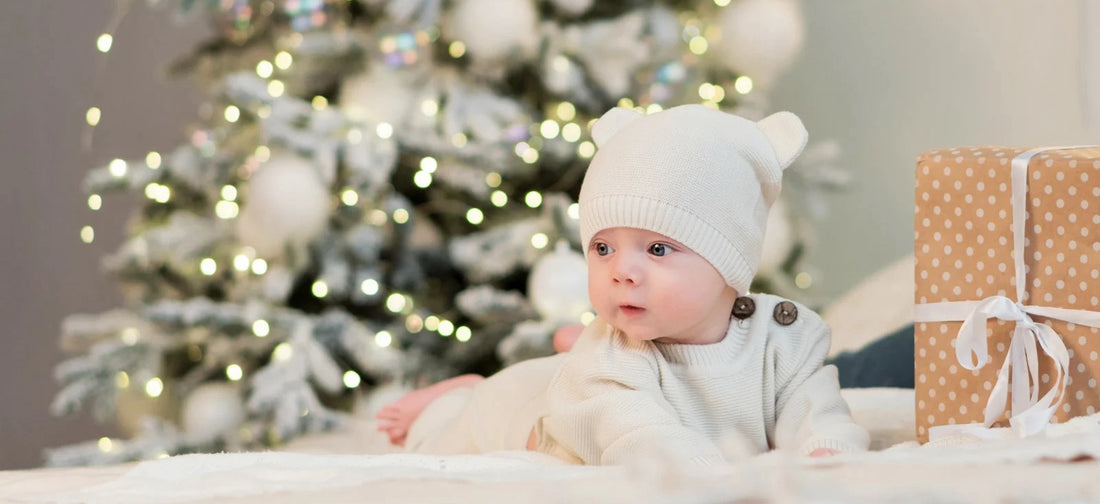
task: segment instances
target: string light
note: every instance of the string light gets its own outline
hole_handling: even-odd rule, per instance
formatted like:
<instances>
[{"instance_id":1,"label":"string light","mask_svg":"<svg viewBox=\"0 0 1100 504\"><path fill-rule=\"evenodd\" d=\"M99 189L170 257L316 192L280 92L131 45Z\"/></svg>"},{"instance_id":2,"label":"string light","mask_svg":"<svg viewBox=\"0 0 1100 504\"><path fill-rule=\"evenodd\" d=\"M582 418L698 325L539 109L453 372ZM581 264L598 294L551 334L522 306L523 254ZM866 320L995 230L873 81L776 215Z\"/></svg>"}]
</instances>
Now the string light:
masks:
<instances>
[{"instance_id":1,"label":"string light","mask_svg":"<svg viewBox=\"0 0 1100 504\"><path fill-rule=\"evenodd\" d=\"M243 371L240 365L234 363L226 367L225 373L227 378L231 381L240 381L243 377Z\"/></svg>"},{"instance_id":2,"label":"string light","mask_svg":"<svg viewBox=\"0 0 1100 504\"><path fill-rule=\"evenodd\" d=\"M323 298L327 296L329 291L327 284L325 281L318 279L312 284L311 288L311 292L315 297L319 298Z\"/></svg>"},{"instance_id":3,"label":"string light","mask_svg":"<svg viewBox=\"0 0 1100 504\"><path fill-rule=\"evenodd\" d=\"M435 331L439 328L440 320L436 315L430 315L424 319L424 326L427 330L431 331Z\"/></svg>"},{"instance_id":4,"label":"string light","mask_svg":"<svg viewBox=\"0 0 1100 504\"><path fill-rule=\"evenodd\" d=\"M564 125L561 133L563 139L570 143L578 141L582 134L582 130L579 124L570 122Z\"/></svg>"},{"instance_id":5,"label":"string light","mask_svg":"<svg viewBox=\"0 0 1100 504\"><path fill-rule=\"evenodd\" d=\"M239 206L236 202L221 200L215 206L215 214L220 218L226 220L236 218L239 214Z\"/></svg>"},{"instance_id":6,"label":"string light","mask_svg":"<svg viewBox=\"0 0 1100 504\"><path fill-rule=\"evenodd\" d=\"M101 209L102 205L102 199L100 195L96 194L91 194L88 198L87 203L89 207L92 211L97 211Z\"/></svg>"},{"instance_id":7,"label":"string light","mask_svg":"<svg viewBox=\"0 0 1100 504\"><path fill-rule=\"evenodd\" d=\"M80 237L83 243L89 244L94 241L94 230L91 226L87 225L81 228L80 233Z\"/></svg>"},{"instance_id":8,"label":"string light","mask_svg":"<svg viewBox=\"0 0 1100 504\"><path fill-rule=\"evenodd\" d=\"M115 376L115 384L117 388L122 389L127 389L130 384L129 374L124 371L119 371Z\"/></svg>"},{"instance_id":9,"label":"string light","mask_svg":"<svg viewBox=\"0 0 1100 504\"><path fill-rule=\"evenodd\" d=\"M496 190L491 193L490 198L491 203L495 206L499 208L503 207L507 204L508 200L507 194L500 190Z\"/></svg>"},{"instance_id":10,"label":"string light","mask_svg":"<svg viewBox=\"0 0 1100 504\"><path fill-rule=\"evenodd\" d=\"M106 453L112 451L113 447L113 443L111 439L107 437L101 437L97 442L97 447L101 452Z\"/></svg>"},{"instance_id":11,"label":"string light","mask_svg":"<svg viewBox=\"0 0 1100 504\"><path fill-rule=\"evenodd\" d=\"M155 151L151 151L146 155L145 162L147 167L152 170L156 170L160 168L162 161L161 155Z\"/></svg>"},{"instance_id":12,"label":"string light","mask_svg":"<svg viewBox=\"0 0 1100 504\"><path fill-rule=\"evenodd\" d=\"M539 207L542 203L543 199L540 193L536 191L529 191L525 196L525 202L527 206L534 209Z\"/></svg>"},{"instance_id":13,"label":"string light","mask_svg":"<svg viewBox=\"0 0 1100 504\"><path fill-rule=\"evenodd\" d=\"M594 144L590 141L584 141L579 144L577 151L579 156L586 159L591 158L595 153L596 148Z\"/></svg>"},{"instance_id":14,"label":"string light","mask_svg":"<svg viewBox=\"0 0 1100 504\"><path fill-rule=\"evenodd\" d=\"M579 220L579 203L571 203L567 208L567 213L570 218L577 220Z\"/></svg>"},{"instance_id":15,"label":"string light","mask_svg":"<svg viewBox=\"0 0 1100 504\"><path fill-rule=\"evenodd\" d=\"M528 164L533 164L539 160L539 154L537 150L530 147L521 157L524 162Z\"/></svg>"},{"instance_id":16,"label":"string light","mask_svg":"<svg viewBox=\"0 0 1100 504\"><path fill-rule=\"evenodd\" d=\"M344 205L351 207L357 205L359 198L359 194L354 190L349 188L344 190L341 194L341 200Z\"/></svg>"},{"instance_id":17,"label":"string light","mask_svg":"<svg viewBox=\"0 0 1100 504\"><path fill-rule=\"evenodd\" d=\"M243 254L239 254L234 257L233 262L233 266L235 270L242 272L248 271L250 266L250 258Z\"/></svg>"},{"instance_id":18,"label":"string light","mask_svg":"<svg viewBox=\"0 0 1100 504\"><path fill-rule=\"evenodd\" d=\"M466 53L466 48L465 44L461 41L453 41L448 47L448 52L450 56L457 59L462 57Z\"/></svg>"},{"instance_id":19,"label":"string light","mask_svg":"<svg viewBox=\"0 0 1100 504\"><path fill-rule=\"evenodd\" d=\"M439 104L434 100L429 99L421 102L420 109L423 115L430 117L434 116L438 113L439 109Z\"/></svg>"},{"instance_id":20,"label":"string light","mask_svg":"<svg viewBox=\"0 0 1100 504\"><path fill-rule=\"evenodd\" d=\"M634 103L632 99L628 97L623 97L618 101L617 106L625 108L634 108ZM591 121L588 127L591 128Z\"/></svg>"},{"instance_id":21,"label":"string light","mask_svg":"<svg viewBox=\"0 0 1100 504\"><path fill-rule=\"evenodd\" d=\"M480 225L484 219L484 215L480 209L476 208L470 208L466 214L466 218L468 222L474 225Z\"/></svg>"},{"instance_id":22,"label":"string light","mask_svg":"<svg viewBox=\"0 0 1100 504\"><path fill-rule=\"evenodd\" d=\"M267 263L263 258L259 258L252 262L252 272L256 275L262 275L266 273L267 269Z\"/></svg>"},{"instance_id":23,"label":"string light","mask_svg":"<svg viewBox=\"0 0 1100 504\"><path fill-rule=\"evenodd\" d=\"M409 221L409 211L403 208L400 208L395 210L393 214L393 219L395 223L399 224L403 224Z\"/></svg>"},{"instance_id":24,"label":"string light","mask_svg":"<svg viewBox=\"0 0 1100 504\"><path fill-rule=\"evenodd\" d=\"M288 360L293 356L293 350L289 343L285 342L282 342L275 347L272 352L272 359L276 361L281 362Z\"/></svg>"},{"instance_id":25,"label":"string light","mask_svg":"<svg viewBox=\"0 0 1100 504\"><path fill-rule=\"evenodd\" d=\"M97 107L92 106L88 109L85 116L85 120L87 124L94 127L100 122L101 116L101 110Z\"/></svg>"},{"instance_id":26,"label":"string light","mask_svg":"<svg viewBox=\"0 0 1100 504\"><path fill-rule=\"evenodd\" d=\"M97 49L102 53L107 53L111 48L113 44L113 36L107 33L103 33L97 38L96 45Z\"/></svg>"},{"instance_id":27,"label":"string light","mask_svg":"<svg viewBox=\"0 0 1100 504\"><path fill-rule=\"evenodd\" d=\"M377 125L376 129L376 133L379 138L384 139L388 139L392 137L394 130L392 125L386 122L382 122Z\"/></svg>"},{"instance_id":28,"label":"string light","mask_svg":"<svg viewBox=\"0 0 1100 504\"><path fill-rule=\"evenodd\" d=\"M267 87L267 92L271 97L276 98L282 96L285 91L285 85L282 81L278 80L271 80Z\"/></svg>"},{"instance_id":29,"label":"string light","mask_svg":"<svg viewBox=\"0 0 1100 504\"><path fill-rule=\"evenodd\" d=\"M387 214L383 211L379 209L375 209L368 212L367 219L369 223L375 226L382 226L387 222L388 218Z\"/></svg>"},{"instance_id":30,"label":"string light","mask_svg":"<svg viewBox=\"0 0 1100 504\"><path fill-rule=\"evenodd\" d=\"M146 382L145 387L145 392L149 397L156 398L162 394L164 387L162 380L159 378L155 377Z\"/></svg>"},{"instance_id":31,"label":"string light","mask_svg":"<svg viewBox=\"0 0 1100 504\"><path fill-rule=\"evenodd\" d=\"M129 327L122 330L120 335L120 339L128 346L132 346L136 344L139 336L139 331L135 328Z\"/></svg>"},{"instance_id":32,"label":"string light","mask_svg":"<svg viewBox=\"0 0 1100 504\"><path fill-rule=\"evenodd\" d=\"M645 112L647 114L653 114L661 111L664 108L660 104L656 103L652 103L646 107Z\"/></svg>"},{"instance_id":33,"label":"string light","mask_svg":"<svg viewBox=\"0 0 1100 504\"><path fill-rule=\"evenodd\" d=\"M224 185L220 192L222 199L229 201L235 201L238 196L238 191L236 187L232 185Z\"/></svg>"},{"instance_id":34,"label":"string light","mask_svg":"<svg viewBox=\"0 0 1100 504\"><path fill-rule=\"evenodd\" d=\"M267 79L271 77L273 73L274 68L271 62L266 60L261 60L256 67L256 74L263 79Z\"/></svg>"},{"instance_id":35,"label":"string light","mask_svg":"<svg viewBox=\"0 0 1100 504\"><path fill-rule=\"evenodd\" d=\"M437 160L433 157L429 156L426 156L421 159L420 164L420 169L424 171L429 173L433 173L437 170L438 164Z\"/></svg>"},{"instance_id":36,"label":"string light","mask_svg":"<svg viewBox=\"0 0 1100 504\"><path fill-rule=\"evenodd\" d=\"M235 123L240 117L240 109L234 105L230 105L225 108L224 115L225 119L230 123Z\"/></svg>"},{"instance_id":37,"label":"string light","mask_svg":"<svg viewBox=\"0 0 1100 504\"><path fill-rule=\"evenodd\" d=\"M593 312L583 312L580 317L580 322L584 325L588 325L595 320L596 316Z\"/></svg>"},{"instance_id":38,"label":"string light","mask_svg":"<svg viewBox=\"0 0 1100 504\"><path fill-rule=\"evenodd\" d=\"M254 335L259 338L263 338L267 337L270 333L270 325L266 320L262 319L256 319L253 323L251 328Z\"/></svg>"},{"instance_id":39,"label":"string light","mask_svg":"<svg viewBox=\"0 0 1100 504\"><path fill-rule=\"evenodd\" d=\"M461 342L466 342L470 340L472 333L469 327L465 326L461 326L457 328L455 335L457 340Z\"/></svg>"},{"instance_id":40,"label":"string light","mask_svg":"<svg viewBox=\"0 0 1100 504\"><path fill-rule=\"evenodd\" d=\"M391 334L387 331L379 331L375 336L374 340L376 345L380 347L389 347L392 342L392 338Z\"/></svg>"},{"instance_id":41,"label":"string light","mask_svg":"<svg viewBox=\"0 0 1100 504\"><path fill-rule=\"evenodd\" d=\"M365 294L369 296L373 296L379 292L379 288L380 286L378 281L372 278L368 278L363 281L360 286L360 290Z\"/></svg>"},{"instance_id":42,"label":"string light","mask_svg":"<svg viewBox=\"0 0 1100 504\"><path fill-rule=\"evenodd\" d=\"M128 170L127 162L121 159L115 158L108 165L108 169L111 175L117 178L121 178L125 176Z\"/></svg>"},{"instance_id":43,"label":"string light","mask_svg":"<svg viewBox=\"0 0 1100 504\"><path fill-rule=\"evenodd\" d=\"M547 119L542 122L540 126L540 134L545 138L549 139L556 138L560 131L560 125L555 121L551 119Z\"/></svg>"},{"instance_id":44,"label":"string light","mask_svg":"<svg viewBox=\"0 0 1100 504\"><path fill-rule=\"evenodd\" d=\"M293 61L293 57L289 52L285 51L281 51L277 53L274 60L276 65L279 69L286 70L292 65Z\"/></svg>"},{"instance_id":45,"label":"string light","mask_svg":"<svg viewBox=\"0 0 1100 504\"><path fill-rule=\"evenodd\" d=\"M438 329L438 333L442 336L447 337L453 334L455 328L453 323L448 320L444 320L439 321Z\"/></svg>"},{"instance_id":46,"label":"string light","mask_svg":"<svg viewBox=\"0 0 1100 504\"><path fill-rule=\"evenodd\" d=\"M459 132L452 135L451 139L451 143L456 147L460 148L466 146L468 140L467 136L463 133Z\"/></svg>"},{"instance_id":47,"label":"string light","mask_svg":"<svg viewBox=\"0 0 1100 504\"><path fill-rule=\"evenodd\" d=\"M328 105L328 99L321 95L315 95L311 101L311 105L314 110L320 111L326 109Z\"/></svg>"},{"instance_id":48,"label":"string light","mask_svg":"<svg viewBox=\"0 0 1100 504\"><path fill-rule=\"evenodd\" d=\"M796 275L795 282L796 286L802 289L806 289L810 288L813 284L813 279L810 273L806 272L801 272Z\"/></svg>"},{"instance_id":49,"label":"string light","mask_svg":"<svg viewBox=\"0 0 1100 504\"><path fill-rule=\"evenodd\" d=\"M743 95L748 93L752 91L754 85L752 79L747 76L739 76L734 82L734 90Z\"/></svg>"},{"instance_id":50,"label":"string light","mask_svg":"<svg viewBox=\"0 0 1100 504\"><path fill-rule=\"evenodd\" d=\"M714 0L715 5L719 7L725 7L729 5L730 1L731 0Z\"/></svg>"},{"instance_id":51,"label":"string light","mask_svg":"<svg viewBox=\"0 0 1100 504\"><path fill-rule=\"evenodd\" d=\"M420 332L424 328L423 320L420 316L416 314L412 314L407 317L405 321L405 325L406 329L409 333L415 334Z\"/></svg>"},{"instance_id":52,"label":"string light","mask_svg":"<svg viewBox=\"0 0 1100 504\"><path fill-rule=\"evenodd\" d=\"M392 293L387 298L386 303L387 309L394 313L400 312L406 308L407 300L405 296L399 293Z\"/></svg>"},{"instance_id":53,"label":"string light","mask_svg":"<svg viewBox=\"0 0 1100 504\"><path fill-rule=\"evenodd\" d=\"M575 107L572 103L568 102L562 102L558 104L556 111L558 116L558 117L564 121L572 121L575 117Z\"/></svg>"},{"instance_id":54,"label":"string light","mask_svg":"<svg viewBox=\"0 0 1100 504\"><path fill-rule=\"evenodd\" d=\"M543 233L536 233L532 236L530 241L533 247L537 249L541 249L545 248L548 244L549 239L547 235Z\"/></svg>"},{"instance_id":55,"label":"string light","mask_svg":"<svg viewBox=\"0 0 1100 504\"><path fill-rule=\"evenodd\" d=\"M208 258L201 259L200 264L200 270L202 274L206 276L210 276L214 275L217 271L217 265L216 261L212 258Z\"/></svg>"},{"instance_id":56,"label":"string light","mask_svg":"<svg viewBox=\"0 0 1100 504\"><path fill-rule=\"evenodd\" d=\"M432 182L432 176L430 172L424 171L417 171L414 175L413 179L414 185L420 188L426 188L430 186Z\"/></svg>"},{"instance_id":57,"label":"string light","mask_svg":"<svg viewBox=\"0 0 1100 504\"><path fill-rule=\"evenodd\" d=\"M488 187L495 188L499 187L502 182L502 178L500 174L495 172L490 172L486 174L485 182Z\"/></svg>"},{"instance_id":58,"label":"string light","mask_svg":"<svg viewBox=\"0 0 1100 504\"><path fill-rule=\"evenodd\" d=\"M254 157L257 161L261 163L265 162L269 160L271 156L271 152L270 148L266 145L260 145L255 149L254 153Z\"/></svg>"},{"instance_id":59,"label":"string light","mask_svg":"<svg viewBox=\"0 0 1100 504\"><path fill-rule=\"evenodd\" d=\"M358 373L352 370L349 370L344 373L343 378L343 383L346 388L350 389L354 389L358 387L361 383L361 378Z\"/></svg>"}]
</instances>

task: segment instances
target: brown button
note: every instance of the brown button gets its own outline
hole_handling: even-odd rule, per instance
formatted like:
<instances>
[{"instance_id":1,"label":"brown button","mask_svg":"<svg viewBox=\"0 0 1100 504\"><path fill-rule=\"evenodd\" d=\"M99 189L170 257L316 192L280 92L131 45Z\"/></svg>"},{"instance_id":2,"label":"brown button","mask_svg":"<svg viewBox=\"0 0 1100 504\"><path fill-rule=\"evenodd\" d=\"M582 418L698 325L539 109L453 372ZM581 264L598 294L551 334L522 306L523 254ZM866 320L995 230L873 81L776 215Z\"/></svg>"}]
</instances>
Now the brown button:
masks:
<instances>
[{"instance_id":1,"label":"brown button","mask_svg":"<svg viewBox=\"0 0 1100 504\"><path fill-rule=\"evenodd\" d=\"M774 318L780 325L787 326L793 323L797 318L797 308L791 301L783 301L775 306L773 314Z\"/></svg>"},{"instance_id":2,"label":"brown button","mask_svg":"<svg viewBox=\"0 0 1100 504\"><path fill-rule=\"evenodd\" d=\"M734 317L742 320L752 316L755 310L755 303L751 297L743 296L736 299L732 312Z\"/></svg>"}]
</instances>

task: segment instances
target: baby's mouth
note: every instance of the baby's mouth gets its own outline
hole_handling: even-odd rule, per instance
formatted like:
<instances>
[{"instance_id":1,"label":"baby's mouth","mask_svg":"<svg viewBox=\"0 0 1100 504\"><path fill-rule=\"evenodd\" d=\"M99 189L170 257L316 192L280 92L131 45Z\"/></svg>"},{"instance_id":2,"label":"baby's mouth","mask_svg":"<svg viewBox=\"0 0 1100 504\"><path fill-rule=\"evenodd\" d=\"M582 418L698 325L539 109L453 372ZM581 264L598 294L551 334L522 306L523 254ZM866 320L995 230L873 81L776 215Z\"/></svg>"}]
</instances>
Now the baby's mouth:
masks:
<instances>
[{"instance_id":1,"label":"baby's mouth","mask_svg":"<svg viewBox=\"0 0 1100 504\"><path fill-rule=\"evenodd\" d=\"M646 310L643 308L638 306L626 304L619 305L620 310L624 315L631 316L636 316L641 314Z\"/></svg>"}]
</instances>

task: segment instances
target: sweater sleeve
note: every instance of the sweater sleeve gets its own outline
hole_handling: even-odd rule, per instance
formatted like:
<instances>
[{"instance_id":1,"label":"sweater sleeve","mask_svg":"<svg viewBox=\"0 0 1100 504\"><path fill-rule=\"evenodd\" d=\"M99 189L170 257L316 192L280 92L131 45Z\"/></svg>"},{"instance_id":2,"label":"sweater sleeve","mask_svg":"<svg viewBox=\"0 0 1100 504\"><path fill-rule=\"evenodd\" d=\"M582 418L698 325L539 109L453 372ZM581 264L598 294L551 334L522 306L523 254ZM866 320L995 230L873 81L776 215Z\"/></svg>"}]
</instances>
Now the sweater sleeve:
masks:
<instances>
[{"instance_id":1,"label":"sweater sleeve","mask_svg":"<svg viewBox=\"0 0 1100 504\"><path fill-rule=\"evenodd\" d=\"M564 459L591 465L621 465L633 460L659 458L680 460L695 464L710 465L724 460L719 448L703 435L684 426L671 406L660 393L657 365L651 349L643 342L630 342L603 334L589 334L585 332L568 356L547 389L548 413L537 422L538 450Z\"/></svg>"},{"instance_id":2,"label":"sweater sleeve","mask_svg":"<svg viewBox=\"0 0 1100 504\"><path fill-rule=\"evenodd\" d=\"M819 448L827 448L840 452L865 451L870 443L867 430L853 421L848 406L841 396L836 366L822 366L829 347L829 328L815 312L800 307L798 324L791 326L790 336L785 332L781 341L775 341L776 421L774 444L777 449L794 450L801 454L808 454Z\"/></svg>"}]
</instances>

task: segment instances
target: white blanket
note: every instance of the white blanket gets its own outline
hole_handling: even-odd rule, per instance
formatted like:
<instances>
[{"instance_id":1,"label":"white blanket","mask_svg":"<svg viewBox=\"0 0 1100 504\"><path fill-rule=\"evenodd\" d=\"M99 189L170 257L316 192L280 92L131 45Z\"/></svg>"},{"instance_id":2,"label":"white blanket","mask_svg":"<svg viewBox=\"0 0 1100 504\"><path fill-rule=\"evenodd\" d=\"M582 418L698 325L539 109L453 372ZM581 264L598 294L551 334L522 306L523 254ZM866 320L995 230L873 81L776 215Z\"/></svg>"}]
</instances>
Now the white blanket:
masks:
<instances>
[{"instance_id":1,"label":"white blanket","mask_svg":"<svg viewBox=\"0 0 1100 504\"><path fill-rule=\"evenodd\" d=\"M624 467L583 467L566 465L537 453L511 452L473 456L436 456L378 452L386 448L368 421L357 428L288 448L310 451L190 455L108 468L58 469L0 472L0 502L116 504L332 502L425 502L539 503L578 502L636 503L725 502L757 499L772 502L1100 502L1100 418L1099 414L1050 427L1043 438L983 440L959 435L922 446L906 440L884 450L819 459L797 458L776 451L710 470L692 470L651 460ZM879 445L890 437L912 437L912 390L845 391L857 417L865 419ZM908 404L908 417L888 414L902 404Z\"/></svg>"}]
</instances>

